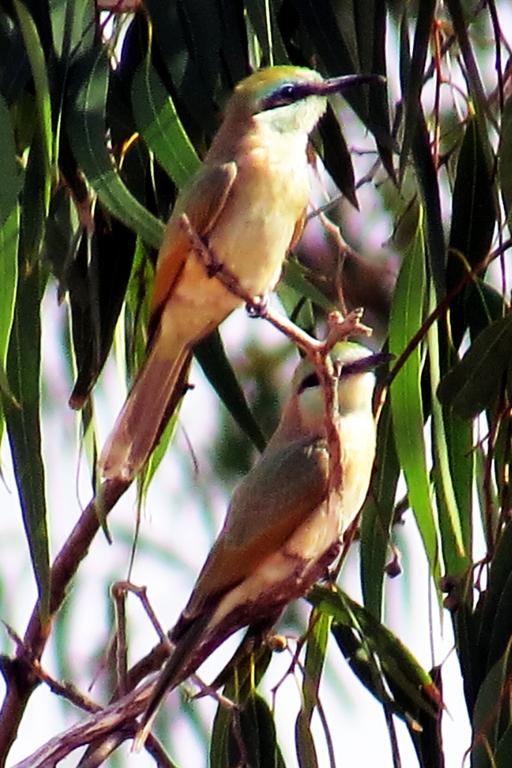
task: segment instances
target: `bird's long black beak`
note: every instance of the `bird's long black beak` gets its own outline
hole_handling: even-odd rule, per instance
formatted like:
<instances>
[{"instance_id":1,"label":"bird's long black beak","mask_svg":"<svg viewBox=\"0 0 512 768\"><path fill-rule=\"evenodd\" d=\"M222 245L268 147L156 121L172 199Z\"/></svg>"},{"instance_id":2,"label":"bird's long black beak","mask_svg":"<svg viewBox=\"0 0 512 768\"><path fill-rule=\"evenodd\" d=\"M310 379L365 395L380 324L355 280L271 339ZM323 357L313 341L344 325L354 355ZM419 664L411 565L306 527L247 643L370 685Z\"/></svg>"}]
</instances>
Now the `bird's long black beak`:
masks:
<instances>
[{"instance_id":1,"label":"bird's long black beak","mask_svg":"<svg viewBox=\"0 0 512 768\"><path fill-rule=\"evenodd\" d=\"M347 375L353 375L367 372L387 363L394 359L394 355L386 352L377 352L356 360L343 364L341 368L340 374L344 376Z\"/></svg>"},{"instance_id":2,"label":"bird's long black beak","mask_svg":"<svg viewBox=\"0 0 512 768\"><path fill-rule=\"evenodd\" d=\"M343 91L354 86L359 86L367 84L385 84L386 78L381 75L373 74L351 74L328 79L316 86L318 95L326 95Z\"/></svg>"}]
</instances>

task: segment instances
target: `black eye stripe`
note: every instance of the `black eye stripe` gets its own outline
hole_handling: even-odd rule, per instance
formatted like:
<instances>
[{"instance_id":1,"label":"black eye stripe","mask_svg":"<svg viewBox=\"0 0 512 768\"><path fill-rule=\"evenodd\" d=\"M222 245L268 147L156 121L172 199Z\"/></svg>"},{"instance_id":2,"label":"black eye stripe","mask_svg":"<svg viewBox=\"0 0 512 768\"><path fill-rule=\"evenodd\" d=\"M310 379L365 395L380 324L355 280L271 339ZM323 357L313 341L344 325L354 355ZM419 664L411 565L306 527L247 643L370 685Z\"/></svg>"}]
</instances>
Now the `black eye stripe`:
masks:
<instances>
[{"instance_id":1,"label":"black eye stripe","mask_svg":"<svg viewBox=\"0 0 512 768\"><path fill-rule=\"evenodd\" d=\"M266 98L261 105L261 111L264 111L288 105L293 103L312 94L312 89L310 84L306 83L285 83Z\"/></svg>"},{"instance_id":2,"label":"black eye stripe","mask_svg":"<svg viewBox=\"0 0 512 768\"><path fill-rule=\"evenodd\" d=\"M301 382L298 389L298 395L306 389L315 387L320 385L319 378L317 372L312 372L305 377Z\"/></svg>"}]
</instances>

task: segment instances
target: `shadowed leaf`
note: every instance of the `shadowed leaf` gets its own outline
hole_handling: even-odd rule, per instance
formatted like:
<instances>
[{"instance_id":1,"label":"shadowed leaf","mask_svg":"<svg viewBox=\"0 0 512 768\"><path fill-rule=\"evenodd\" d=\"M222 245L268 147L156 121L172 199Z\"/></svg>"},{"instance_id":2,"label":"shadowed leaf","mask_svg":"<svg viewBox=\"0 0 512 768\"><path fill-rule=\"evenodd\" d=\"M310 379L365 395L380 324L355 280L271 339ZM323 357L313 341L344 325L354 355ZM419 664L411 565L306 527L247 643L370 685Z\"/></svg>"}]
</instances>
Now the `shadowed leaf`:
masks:
<instances>
[{"instance_id":1,"label":"shadowed leaf","mask_svg":"<svg viewBox=\"0 0 512 768\"><path fill-rule=\"evenodd\" d=\"M93 189L110 212L138 234L149 244L158 249L163 233L163 225L146 209L140 204L127 188L121 178L113 157L107 148L106 137L105 112L109 74L109 61L105 48L99 46L89 50L72 71L76 92L67 117L67 128L69 140L77 163L82 169Z\"/></svg>"},{"instance_id":2,"label":"shadowed leaf","mask_svg":"<svg viewBox=\"0 0 512 768\"><path fill-rule=\"evenodd\" d=\"M493 323L478 336L460 362L455 365L442 380L438 390L440 400L462 418L473 418L486 409L493 407L503 384L502 377L509 367L512 359L512 314Z\"/></svg>"},{"instance_id":3,"label":"shadowed leaf","mask_svg":"<svg viewBox=\"0 0 512 768\"><path fill-rule=\"evenodd\" d=\"M21 260L18 287L7 361L7 371L10 387L18 405L14 405L8 398L2 398L23 520L39 594L42 618L47 615L49 608L49 552L45 494L44 467L41 450L40 407L40 346L41 334L40 305L45 279L37 263L28 269L26 261Z\"/></svg>"},{"instance_id":4,"label":"shadowed leaf","mask_svg":"<svg viewBox=\"0 0 512 768\"><path fill-rule=\"evenodd\" d=\"M362 511L361 524L361 582L365 606L377 619L381 618L382 607L384 571L388 549L394 508L396 489L399 473L399 468L394 440L389 399L385 405L379 420L376 456L377 456L376 469L371 482L370 491Z\"/></svg>"}]
</instances>

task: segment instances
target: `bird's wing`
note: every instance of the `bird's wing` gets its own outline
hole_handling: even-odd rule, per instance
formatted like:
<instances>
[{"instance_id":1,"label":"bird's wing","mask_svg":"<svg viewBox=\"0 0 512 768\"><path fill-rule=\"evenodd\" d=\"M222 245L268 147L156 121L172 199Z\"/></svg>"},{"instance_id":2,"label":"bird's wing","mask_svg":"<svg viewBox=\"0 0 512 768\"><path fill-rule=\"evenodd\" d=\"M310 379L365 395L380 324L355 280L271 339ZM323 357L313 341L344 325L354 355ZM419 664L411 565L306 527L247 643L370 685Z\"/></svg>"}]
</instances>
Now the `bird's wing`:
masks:
<instances>
[{"instance_id":1,"label":"bird's wing","mask_svg":"<svg viewBox=\"0 0 512 768\"><path fill-rule=\"evenodd\" d=\"M183 626L200 613L204 607L217 599L251 573L263 559L279 549L296 529L327 498L329 462L327 443L322 439L313 440L309 437L263 455L258 463L244 479L235 492L222 530L199 576L194 590L180 622Z\"/></svg>"},{"instance_id":2,"label":"bird's wing","mask_svg":"<svg viewBox=\"0 0 512 768\"><path fill-rule=\"evenodd\" d=\"M288 251L293 251L293 250L300 240L303 232L306 221L307 215L307 207L305 207L301 215L297 221L294 230L291 241L289 246Z\"/></svg>"},{"instance_id":3,"label":"bird's wing","mask_svg":"<svg viewBox=\"0 0 512 768\"><path fill-rule=\"evenodd\" d=\"M154 326L154 317L159 315L159 311L171 293L190 249L190 241L180 222L180 216L186 214L193 229L201 237L207 236L220 216L228 198L237 174L237 164L233 161L221 165L203 166L181 193L167 225L162 244L159 251L151 305L152 322Z\"/></svg>"}]
</instances>

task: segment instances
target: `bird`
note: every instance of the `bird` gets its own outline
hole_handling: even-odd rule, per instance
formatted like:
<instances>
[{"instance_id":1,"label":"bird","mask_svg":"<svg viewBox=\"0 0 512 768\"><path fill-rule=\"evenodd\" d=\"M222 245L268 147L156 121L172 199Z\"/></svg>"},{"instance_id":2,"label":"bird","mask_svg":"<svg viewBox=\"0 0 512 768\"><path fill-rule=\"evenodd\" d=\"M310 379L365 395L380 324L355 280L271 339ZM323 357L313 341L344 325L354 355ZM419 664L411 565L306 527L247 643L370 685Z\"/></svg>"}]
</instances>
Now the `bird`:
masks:
<instances>
[{"instance_id":1,"label":"bird","mask_svg":"<svg viewBox=\"0 0 512 768\"><path fill-rule=\"evenodd\" d=\"M340 472L331 472L324 389L317 370L308 359L301 361L292 379L291 395L284 407L280 421L260 458L234 491L222 528L202 568L187 604L169 635L173 648L155 684L134 743L135 749L141 748L151 729L156 712L167 693L196 671L202 662L234 632L244 627L275 623L284 607L292 600L304 595L314 583L327 574L328 567L340 552L343 533L355 519L367 494L375 454L376 426L372 405L375 377L373 368L390 358L386 353L372 353L363 345L344 341L337 344L331 354L336 377L336 391L333 421L339 440ZM334 474L338 479L334 488L331 481Z\"/></svg>"},{"instance_id":2,"label":"bird","mask_svg":"<svg viewBox=\"0 0 512 768\"><path fill-rule=\"evenodd\" d=\"M234 309L245 302L238 293L257 298L266 296L277 284L285 257L298 241L304 225L310 192L308 137L326 109L328 95L355 85L376 82L379 76L358 74L325 79L315 70L285 65L260 69L237 84L227 104L223 120L197 172L181 190L167 224L157 260L151 306L146 358L102 451L99 462L100 475L107 480L119 480L129 483L146 463L163 429L186 389L188 370L194 346L217 327ZM234 277L241 290L237 293L215 276L221 271ZM204 250L202 255L192 243L191 231Z\"/></svg>"}]
</instances>

